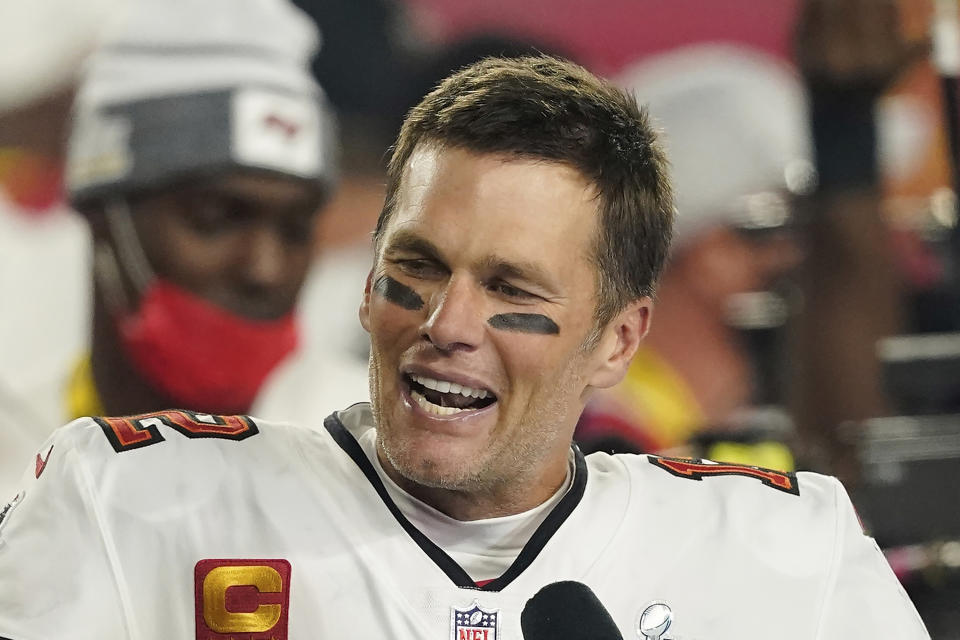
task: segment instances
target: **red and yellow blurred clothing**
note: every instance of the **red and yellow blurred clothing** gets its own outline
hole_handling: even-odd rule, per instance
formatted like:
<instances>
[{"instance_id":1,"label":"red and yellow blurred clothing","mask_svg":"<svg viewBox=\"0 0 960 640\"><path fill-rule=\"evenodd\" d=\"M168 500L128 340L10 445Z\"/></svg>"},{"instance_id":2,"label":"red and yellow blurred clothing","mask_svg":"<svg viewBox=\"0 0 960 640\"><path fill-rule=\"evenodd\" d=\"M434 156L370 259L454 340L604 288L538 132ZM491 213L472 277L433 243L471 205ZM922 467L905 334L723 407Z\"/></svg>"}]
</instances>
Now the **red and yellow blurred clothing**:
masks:
<instances>
[{"instance_id":1,"label":"red and yellow blurred clothing","mask_svg":"<svg viewBox=\"0 0 960 640\"><path fill-rule=\"evenodd\" d=\"M89 352L77 361L66 387L65 403L68 419L73 419L85 416L97 416L105 414L100 396L94 381L91 358Z\"/></svg>"},{"instance_id":2,"label":"red and yellow blurred clothing","mask_svg":"<svg viewBox=\"0 0 960 640\"><path fill-rule=\"evenodd\" d=\"M576 438L587 451L612 449L700 458L787 471L796 469L793 455L785 443L777 439L728 428L709 433L708 442L697 442L695 436L717 426L709 423L695 396L683 378L669 363L649 347L640 346L623 381L611 389L597 393L584 412L577 427Z\"/></svg>"},{"instance_id":3,"label":"red and yellow blurred clothing","mask_svg":"<svg viewBox=\"0 0 960 640\"><path fill-rule=\"evenodd\" d=\"M577 431L577 439L583 441L611 438L617 438L636 445L641 451L654 452L683 445L696 432L704 427L706 422L699 403L684 380L669 363L648 347L640 346L623 381L615 387L596 393L582 416Z\"/></svg>"},{"instance_id":4,"label":"red and yellow blurred clothing","mask_svg":"<svg viewBox=\"0 0 960 640\"><path fill-rule=\"evenodd\" d=\"M62 200L63 165L60 161L18 148L0 148L0 191L26 215L40 215L50 210Z\"/></svg>"}]
</instances>

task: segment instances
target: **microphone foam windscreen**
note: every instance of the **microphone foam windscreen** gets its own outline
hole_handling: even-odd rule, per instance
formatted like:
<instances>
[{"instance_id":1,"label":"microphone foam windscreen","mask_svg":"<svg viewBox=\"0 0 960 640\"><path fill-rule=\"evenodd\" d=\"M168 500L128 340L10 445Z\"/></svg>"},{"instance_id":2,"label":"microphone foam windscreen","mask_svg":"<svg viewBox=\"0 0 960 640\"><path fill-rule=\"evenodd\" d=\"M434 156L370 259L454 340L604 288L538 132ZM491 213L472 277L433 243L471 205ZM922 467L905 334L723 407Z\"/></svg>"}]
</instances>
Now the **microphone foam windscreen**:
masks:
<instances>
[{"instance_id":1,"label":"microphone foam windscreen","mask_svg":"<svg viewBox=\"0 0 960 640\"><path fill-rule=\"evenodd\" d=\"M561 638L565 640L624 640L612 618L592 590L585 584L574 581L562 581L549 584L544 587L528 600L521 614L521 627L524 640L543 640Z\"/></svg>"}]
</instances>

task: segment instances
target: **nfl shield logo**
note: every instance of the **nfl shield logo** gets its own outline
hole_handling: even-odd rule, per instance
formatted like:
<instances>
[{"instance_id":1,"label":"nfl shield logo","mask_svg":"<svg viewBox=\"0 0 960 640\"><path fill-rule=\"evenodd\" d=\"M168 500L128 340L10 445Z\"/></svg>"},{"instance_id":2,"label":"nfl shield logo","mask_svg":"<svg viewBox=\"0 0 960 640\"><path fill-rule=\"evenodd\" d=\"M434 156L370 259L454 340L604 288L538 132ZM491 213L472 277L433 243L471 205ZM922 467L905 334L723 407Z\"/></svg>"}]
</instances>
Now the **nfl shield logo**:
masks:
<instances>
[{"instance_id":1,"label":"nfl shield logo","mask_svg":"<svg viewBox=\"0 0 960 640\"><path fill-rule=\"evenodd\" d=\"M465 609L452 608L451 615L451 640L497 640L499 628L499 610L490 610L480 607L478 600L474 600L470 607Z\"/></svg>"}]
</instances>

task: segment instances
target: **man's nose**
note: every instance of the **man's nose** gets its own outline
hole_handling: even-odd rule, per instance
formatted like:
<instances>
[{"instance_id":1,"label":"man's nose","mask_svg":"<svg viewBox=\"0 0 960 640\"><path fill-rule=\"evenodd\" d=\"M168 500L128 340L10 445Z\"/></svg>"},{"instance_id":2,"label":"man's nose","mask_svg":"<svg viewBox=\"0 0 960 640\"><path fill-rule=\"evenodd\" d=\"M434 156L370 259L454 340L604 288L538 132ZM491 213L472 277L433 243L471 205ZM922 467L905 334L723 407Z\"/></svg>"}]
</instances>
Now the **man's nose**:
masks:
<instances>
[{"instance_id":1,"label":"man's nose","mask_svg":"<svg viewBox=\"0 0 960 640\"><path fill-rule=\"evenodd\" d=\"M430 298L430 314L421 328L421 334L435 346L444 351L473 351L479 346L485 333L484 302L482 292L468 277L461 278L454 276L448 281L447 286Z\"/></svg>"},{"instance_id":2,"label":"man's nose","mask_svg":"<svg viewBox=\"0 0 960 640\"><path fill-rule=\"evenodd\" d=\"M283 240L279 237L275 230L265 226L259 225L248 230L245 236L239 259L243 276L247 284L254 287L266 289L281 286L284 282L286 273L287 255Z\"/></svg>"}]
</instances>

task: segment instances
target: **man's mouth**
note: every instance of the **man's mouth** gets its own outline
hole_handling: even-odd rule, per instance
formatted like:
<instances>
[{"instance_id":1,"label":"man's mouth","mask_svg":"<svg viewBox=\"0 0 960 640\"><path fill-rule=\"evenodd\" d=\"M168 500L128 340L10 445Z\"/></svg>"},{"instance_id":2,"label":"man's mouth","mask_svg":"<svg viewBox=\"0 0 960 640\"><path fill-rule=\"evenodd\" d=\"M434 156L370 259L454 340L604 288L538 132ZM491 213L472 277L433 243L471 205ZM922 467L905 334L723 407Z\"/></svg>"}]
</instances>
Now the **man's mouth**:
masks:
<instances>
[{"instance_id":1,"label":"man's mouth","mask_svg":"<svg viewBox=\"0 0 960 640\"><path fill-rule=\"evenodd\" d=\"M410 395L422 410L430 414L440 416L448 416L481 410L491 405L497 401L496 397L490 390L469 387L453 382L410 373L404 373L403 378L410 391Z\"/></svg>"}]
</instances>

